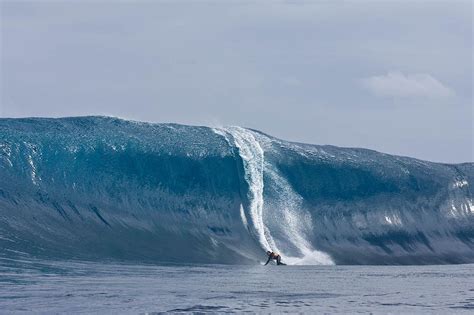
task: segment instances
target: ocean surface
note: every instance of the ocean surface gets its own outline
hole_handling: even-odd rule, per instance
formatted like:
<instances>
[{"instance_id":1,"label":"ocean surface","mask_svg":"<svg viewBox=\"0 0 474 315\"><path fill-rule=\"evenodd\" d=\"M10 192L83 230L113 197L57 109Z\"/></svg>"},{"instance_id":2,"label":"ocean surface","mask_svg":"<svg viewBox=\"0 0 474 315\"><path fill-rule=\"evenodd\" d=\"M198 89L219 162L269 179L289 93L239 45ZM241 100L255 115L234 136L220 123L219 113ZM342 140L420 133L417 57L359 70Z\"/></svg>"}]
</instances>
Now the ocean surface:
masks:
<instances>
[{"instance_id":1,"label":"ocean surface","mask_svg":"<svg viewBox=\"0 0 474 315\"><path fill-rule=\"evenodd\" d=\"M473 197L474 163L445 164L386 154L367 149L305 144L281 140L256 130L239 127L211 127L145 123L108 117L71 117L58 119L44 118L0 119L0 312L71 313L236 312L350 313L359 312L392 313L445 313L474 311L474 201ZM262 266L267 249L280 253L288 266Z\"/></svg>"},{"instance_id":2,"label":"ocean surface","mask_svg":"<svg viewBox=\"0 0 474 315\"><path fill-rule=\"evenodd\" d=\"M56 313L149 314L164 312L189 313L239 313L243 312L262 313L373 313L446 314L474 312L474 265L394 266L254 266L230 265L174 265L162 266L138 264L29 260L16 260L0 259L0 313L33 313L52 314Z\"/></svg>"},{"instance_id":3,"label":"ocean surface","mask_svg":"<svg viewBox=\"0 0 474 315\"><path fill-rule=\"evenodd\" d=\"M25 256L49 260L111 260L154 263L171 262L180 263L255 264L266 250L279 251L291 265L393 265L474 263L474 203L472 185L474 181L474 163L444 164L391 155L365 149L294 143L278 139L258 131L239 127L218 128L137 122L108 117L71 117L58 119L42 118L0 119L0 256L14 259Z\"/></svg>"}]
</instances>

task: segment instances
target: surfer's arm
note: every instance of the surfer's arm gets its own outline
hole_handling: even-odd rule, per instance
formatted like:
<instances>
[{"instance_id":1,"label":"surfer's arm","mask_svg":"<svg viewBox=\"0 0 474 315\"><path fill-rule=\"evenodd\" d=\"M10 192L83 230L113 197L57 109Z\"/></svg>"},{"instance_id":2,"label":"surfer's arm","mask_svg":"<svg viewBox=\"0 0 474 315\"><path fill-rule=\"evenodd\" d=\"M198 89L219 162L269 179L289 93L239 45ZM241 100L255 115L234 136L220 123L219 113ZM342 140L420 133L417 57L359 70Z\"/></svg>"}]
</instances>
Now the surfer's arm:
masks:
<instances>
[{"instance_id":1,"label":"surfer's arm","mask_svg":"<svg viewBox=\"0 0 474 315\"><path fill-rule=\"evenodd\" d=\"M271 257L270 255L266 263L265 262L265 266L270 262L271 258Z\"/></svg>"}]
</instances>

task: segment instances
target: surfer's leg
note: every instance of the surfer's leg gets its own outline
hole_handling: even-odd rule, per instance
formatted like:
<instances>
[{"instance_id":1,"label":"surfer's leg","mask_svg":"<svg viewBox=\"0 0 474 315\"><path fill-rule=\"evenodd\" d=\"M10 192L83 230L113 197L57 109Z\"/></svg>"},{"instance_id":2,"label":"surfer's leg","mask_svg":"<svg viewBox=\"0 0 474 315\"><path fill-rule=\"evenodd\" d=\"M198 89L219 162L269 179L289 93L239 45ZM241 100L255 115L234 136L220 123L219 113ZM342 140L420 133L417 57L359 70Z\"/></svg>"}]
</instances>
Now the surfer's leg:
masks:
<instances>
[{"instance_id":1,"label":"surfer's leg","mask_svg":"<svg viewBox=\"0 0 474 315\"><path fill-rule=\"evenodd\" d=\"M280 265L281 263L281 257L282 256L278 255L276 261L277 259L277 265Z\"/></svg>"}]
</instances>

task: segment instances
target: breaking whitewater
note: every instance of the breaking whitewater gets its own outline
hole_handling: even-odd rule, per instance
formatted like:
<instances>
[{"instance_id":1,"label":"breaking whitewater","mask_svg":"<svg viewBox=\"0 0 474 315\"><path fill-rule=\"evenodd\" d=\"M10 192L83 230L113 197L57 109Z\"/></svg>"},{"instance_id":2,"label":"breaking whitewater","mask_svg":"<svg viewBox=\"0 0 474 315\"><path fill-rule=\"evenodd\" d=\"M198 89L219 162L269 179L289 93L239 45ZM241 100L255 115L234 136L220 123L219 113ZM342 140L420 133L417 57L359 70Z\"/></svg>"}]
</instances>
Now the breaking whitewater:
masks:
<instances>
[{"instance_id":1,"label":"breaking whitewater","mask_svg":"<svg viewBox=\"0 0 474 315\"><path fill-rule=\"evenodd\" d=\"M265 259L265 250L278 251L289 264L440 264L474 262L474 203L471 185L474 181L474 163L442 164L385 154L370 150L301 144L283 141L257 131L238 127L218 128L142 123L106 117L76 117L56 119L0 119L0 257L16 259L21 258L137 261L159 263L191 263L256 264Z\"/></svg>"}]
</instances>

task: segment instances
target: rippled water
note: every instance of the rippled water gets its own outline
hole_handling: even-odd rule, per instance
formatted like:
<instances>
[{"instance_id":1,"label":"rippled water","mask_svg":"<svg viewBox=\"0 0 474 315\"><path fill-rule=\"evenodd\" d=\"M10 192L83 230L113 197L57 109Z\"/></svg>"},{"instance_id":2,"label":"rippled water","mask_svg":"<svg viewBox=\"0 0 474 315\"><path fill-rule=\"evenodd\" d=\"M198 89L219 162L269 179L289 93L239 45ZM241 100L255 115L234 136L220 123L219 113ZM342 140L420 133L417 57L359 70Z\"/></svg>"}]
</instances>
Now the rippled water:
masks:
<instances>
[{"instance_id":1,"label":"rippled water","mask_svg":"<svg viewBox=\"0 0 474 315\"><path fill-rule=\"evenodd\" d=\"M474 311L474 265L410 266L253 266L203 265L161 266L59 261L17 260L0 259L0 313L24 312L47 313L115 313L196 312L305 312L352 313L356 312L395 313L445 313Z\"/></svg>"}]
</instances>

